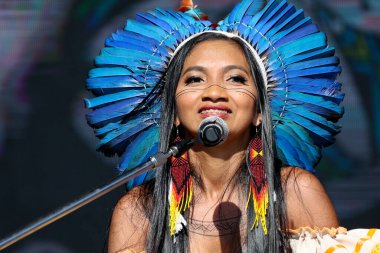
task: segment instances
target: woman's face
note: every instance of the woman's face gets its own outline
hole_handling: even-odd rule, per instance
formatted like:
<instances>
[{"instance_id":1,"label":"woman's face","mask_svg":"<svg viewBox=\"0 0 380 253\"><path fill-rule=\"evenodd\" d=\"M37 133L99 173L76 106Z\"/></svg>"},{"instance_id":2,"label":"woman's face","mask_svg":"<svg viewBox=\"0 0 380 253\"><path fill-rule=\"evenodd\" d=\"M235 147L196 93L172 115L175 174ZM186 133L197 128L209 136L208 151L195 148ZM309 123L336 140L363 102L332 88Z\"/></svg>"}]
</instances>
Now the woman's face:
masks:
<instances>
[{"instance_id":1,"label":"woman's face","mask_svg":"<svg viewBox=\"0 0 380 253\"><path fill-rule=\"evenodd\" d=\"M234 138L248 138L251 126L260 124L262 116L257 113L257 92L248 62L241 47L233 41L225 40L209 40L197 44L188 55L183 66L176 92L176 105L177 109L175 122L177 126L181 124L190 136L195 136L198 130L199 125L202 120L210 116L217 116L223 119L227 123L229 130L229 139Z\"/></svg>"}]
</instances>

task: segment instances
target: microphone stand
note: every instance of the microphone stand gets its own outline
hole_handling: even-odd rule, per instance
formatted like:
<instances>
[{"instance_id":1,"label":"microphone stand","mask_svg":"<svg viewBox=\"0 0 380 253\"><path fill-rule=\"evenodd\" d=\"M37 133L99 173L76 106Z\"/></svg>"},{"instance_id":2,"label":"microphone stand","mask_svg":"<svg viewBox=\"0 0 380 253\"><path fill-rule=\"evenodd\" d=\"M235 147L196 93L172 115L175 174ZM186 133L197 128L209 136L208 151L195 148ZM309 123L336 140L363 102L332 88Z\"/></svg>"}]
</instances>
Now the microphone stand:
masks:
<instances>
[{"instance_id":1,"label":"microphone stand","mask_svg":"<svg viewBox=\"0 0 380 253\"><path fill-rule=\"evenodd\" d=\"M192 146L195 141L192 139L186 139L175 144L165 153L159 152L153 156L146 162L136 167L129 170L109 183L92 191L79 199L64 206L52 213L31 224L25 228L20 230L8 237L1 240L0 243L0 251L41 229L56 221L77 210L124 184L130 180L147 171L163 165L169 157L180 155L185 150Z\"/></svg>"}]
</instances>

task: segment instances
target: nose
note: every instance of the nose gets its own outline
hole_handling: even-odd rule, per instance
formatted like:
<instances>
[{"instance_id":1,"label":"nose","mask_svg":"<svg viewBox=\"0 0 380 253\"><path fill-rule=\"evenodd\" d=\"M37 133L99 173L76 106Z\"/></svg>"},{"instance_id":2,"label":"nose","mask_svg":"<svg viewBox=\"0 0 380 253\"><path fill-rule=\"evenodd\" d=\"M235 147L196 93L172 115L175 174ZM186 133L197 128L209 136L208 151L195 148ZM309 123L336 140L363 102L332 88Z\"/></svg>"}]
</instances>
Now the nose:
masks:
<instances>
[{"instance_id":1,"label":"nose","mask_svg":"<svg viewBox=\"0 0 380 253\"><path fill-rule=\"evenodd\" d=\"M217 84L212 84L204 90L202 96L202 100L205 101L209 100L214 102L219 101L225 101L228 99L227 92L226 88L224 86Z\"/></svg>"}]
</instances>

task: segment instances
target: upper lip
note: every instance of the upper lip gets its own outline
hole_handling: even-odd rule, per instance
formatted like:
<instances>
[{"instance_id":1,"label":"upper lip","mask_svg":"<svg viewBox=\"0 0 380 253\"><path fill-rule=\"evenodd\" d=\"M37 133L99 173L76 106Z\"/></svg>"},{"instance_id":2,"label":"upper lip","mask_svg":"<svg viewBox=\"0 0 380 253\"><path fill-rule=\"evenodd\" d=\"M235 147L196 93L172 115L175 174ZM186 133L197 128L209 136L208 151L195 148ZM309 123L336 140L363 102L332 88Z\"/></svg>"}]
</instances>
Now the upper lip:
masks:
<instances>
[{"instance_id":1,"label":"upper lip","mask_svg":"<svg viewBox=\"0 0 380 253\"><path fill-rule=\"evenodd\" d=\"M230 113L232 112L230 108L228 106L222 105L205 105L201 107L198 111L198 113L201 113L202 111L209 110L216 110L227 111L225 112Z\"/></svg>"}]
</instances>

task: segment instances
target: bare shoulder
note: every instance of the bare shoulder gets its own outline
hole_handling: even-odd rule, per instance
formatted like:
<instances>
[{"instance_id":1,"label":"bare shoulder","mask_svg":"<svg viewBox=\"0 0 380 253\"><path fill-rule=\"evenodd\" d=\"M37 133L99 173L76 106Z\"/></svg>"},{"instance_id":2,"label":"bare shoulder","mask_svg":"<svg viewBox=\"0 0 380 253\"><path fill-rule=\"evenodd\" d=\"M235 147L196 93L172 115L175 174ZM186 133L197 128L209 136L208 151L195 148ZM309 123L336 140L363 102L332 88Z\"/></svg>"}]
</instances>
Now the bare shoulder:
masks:
<instances>
[{"instance_id":1,"label":"bare shoulder","mask_svg":"<svg viewBox=\"0 0 380 253\"><path fill-rule=\"evenodd\" d=\"M289 228L296 228L304 226L331 227L338 227L338 221L335 210L332 203L323 186L316 176L306 170L295 167L283 167L281 171L282 184L283 184L288 215L288 224Z\"/></svg>"},{"instance_id":2,"label":"bare shoulder","mask_svg":"<svg viewBox=\"0 0 380 253\"><path fill-rule=\"evenodd\" d=\"M108 248L108 252L113 253L126 249L132 249L138 252L145 250L146 242L147 238L146 238L149 225L149 221L146 214L144 206L146 191L142 186L134 188L126 193L118 202L114 209L110 226Z\"/></svg>"}]
</instances>

